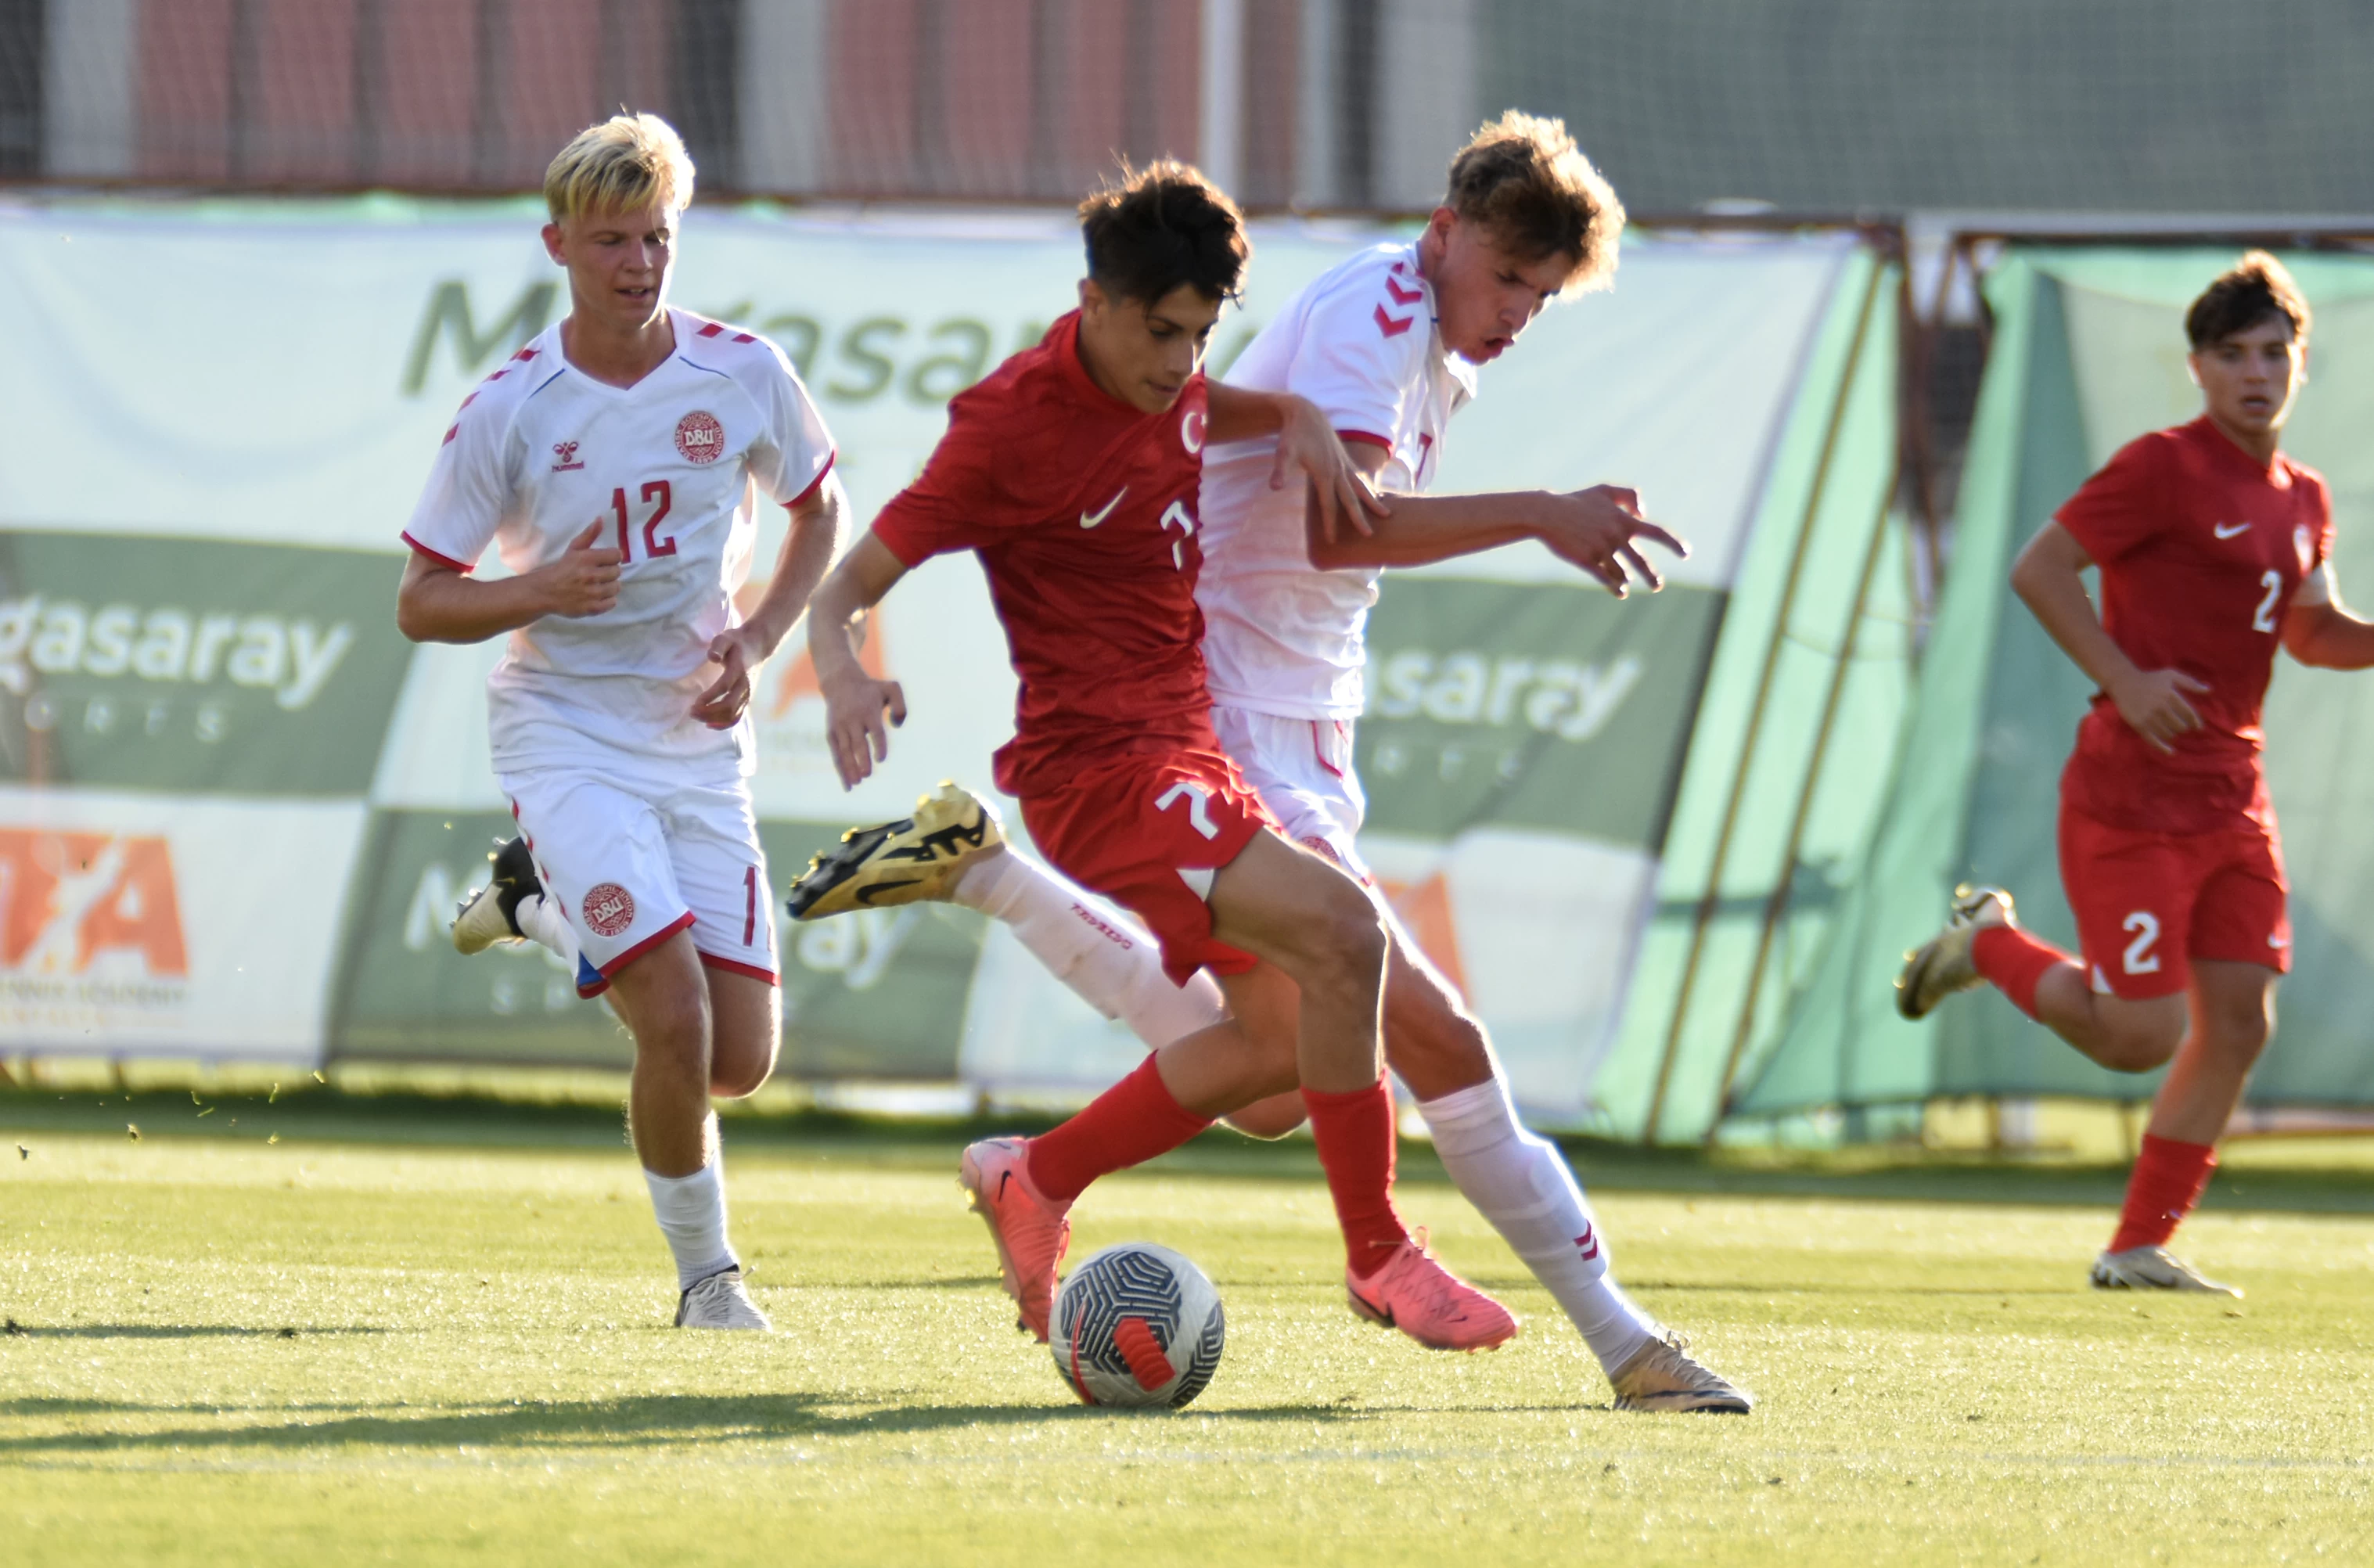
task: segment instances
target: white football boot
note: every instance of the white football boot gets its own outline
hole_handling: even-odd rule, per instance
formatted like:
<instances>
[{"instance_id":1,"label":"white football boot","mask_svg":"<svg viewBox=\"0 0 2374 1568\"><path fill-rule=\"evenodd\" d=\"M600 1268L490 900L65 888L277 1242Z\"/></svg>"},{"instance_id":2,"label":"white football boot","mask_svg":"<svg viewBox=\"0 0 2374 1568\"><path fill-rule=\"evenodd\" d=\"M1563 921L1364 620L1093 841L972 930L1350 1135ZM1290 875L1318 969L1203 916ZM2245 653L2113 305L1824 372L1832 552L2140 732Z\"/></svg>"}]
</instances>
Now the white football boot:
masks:
<instances>
[{"instance_id":1,"label":"white football boot","mask_svg":"<svg viewBox=\"0 0 2374 1568\"><path fill-rule=\"evenodd\" d=\"M2218 1294L2238 1298L2245 1293L2239 1289L2207 1278L2187 1263L2157 1246L2145 1246L2114 1253L2106 1251L2098 1256L2091 1269L2091 1282L2097 1289L2146 1289Z\"/></svg>"},{"instance_id":2,"label":"white football boot","mask_svg":"<svg viewBox=\"0 0 2374 1568\"><path fill-rule=\"evenodd\" d=\"M675 1324L676 1327L694 1328L771 1331L771 1323L748 1297L740 1267L730 1267L701 1279L682 1292Z\"/></svg>"},{"instance_id":3,"label":"white football boot","mask_svg":"<svg viewBox=\"0 0 2374 1568\"><path fill-rule=\"evenodd\" d=\"M450 929L453 945L460 953L472 956L498 944L527 940L517 922L516 910L522 900L543 892L532 854L522 839L497 842L497 851L488 857L493 863L488 882L462 898Z\"/></svg>"},{"instance_id":4,"label":"white football boot","mask_svg":"<svg viewBox=\"0 0 2374 1568\"><path fill-rule=\"evenodd\" d=\"M1982 984L1971 953L1973 939L1980 931L1999 925L2016 925L2011 895L2000 887L1963 885L1955 889L1948 924L1938 935L1908 954L1895 984L1898 1011L1908 1020L1922 1019L1946 996Z\"/></svg>"},{"instance_id":5,"label":"white football boot","mask_svg":"<svg viewBox=\"0 0 2374 1568\"><path fill-rule=\"evenodd\" d=\"M1611 1375L1617 1409L1748 1413L1754 1407L1754 1397L1686 1353L1686 1341L1678 1334L1667 1329L1662 1338L1652 1338Z\"/></svg>"}]
</instances>

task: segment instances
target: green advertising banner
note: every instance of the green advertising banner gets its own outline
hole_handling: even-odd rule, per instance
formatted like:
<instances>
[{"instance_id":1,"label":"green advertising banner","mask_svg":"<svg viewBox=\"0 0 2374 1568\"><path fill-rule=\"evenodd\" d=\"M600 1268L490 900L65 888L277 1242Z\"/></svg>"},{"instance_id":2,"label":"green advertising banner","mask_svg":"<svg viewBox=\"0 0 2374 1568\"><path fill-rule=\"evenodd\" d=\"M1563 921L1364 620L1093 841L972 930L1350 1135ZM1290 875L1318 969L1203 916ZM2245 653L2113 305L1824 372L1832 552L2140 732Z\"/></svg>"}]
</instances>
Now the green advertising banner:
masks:
<instances>
[{"instance_id":1,"label":"green advertising banner","mask_svg":"<svg viewBox=\"0 0 2374 1568\"><path fill-rule=\"evenodd\" d=\"M530 202L440 203L374 197L314 201L48 200L0 209L0 252L28 299L0 338L0 877L13 937L0 950L1 1049L617 1065L627 1048L611 1016L533 951L458 958L442 927L509 819L488 762L483 684L499 647L410 646L391 625L403 527L452 412L481 377L566 308ZM1616 603L1530 545L1393 576L1369 626L1375 688L1357 744L1375 810L1366 851L1423 942L1467 985L1528 1108L1556 1123L1638 1129L1660 1044L1630 1024L1642 974L1663 975L1665 911L1687 906L1729 780L1807 749L1819 706L1800 704L1743 750L1741 718L1768 631L1785 622L1791 693L1838 664L1842 595L1866 532L1829 521L1884 479L1894 410L1866 395L1893 336L1851 334L1895 277L1844 234L1629 237L1618 289L1554 306L1485 378L1441 456L1442 490L1628 485L1694 548L1664 594ZM818 397L861 524L915 472L944 428L944 404L1070 304L1079 260L1067 213L799 212L754 207L688 214L674 288L679 303L775 336ZM1082 1096L1126 1070L1143 1048L1044 974L1007 935L959 912L930 908L833 922L783 934L784 1071L822 1079L960 1079L986 1092ZM823 744L821 699L797 637L758 676L756 801L777 886L848 823L898 815L942 776L983 787L1013 713L1014 681L977 565L955 557L912 573L873 622L866 658L906 688L911 714L877 777L843 793ZM1219 371L1304 281L1393 232L1356 222L1256 223L1252 283L1215 340ZM274 947L266 985L215 928L227 909L305 930ZM1826 816L1810 851L1854 831L1852 801ZM770 568L782 523L763 508L758 573ZM322 894L300 913L272 902L292 878ZM103 485L76 451L112 431ZM1792 548L1822 588L1783 593ZM1879 700L1856 710L1866 729L1896 722ZM180 946L162 936L169 869Z\"/></svg>"},{"instance_id":2,"label":"green advertising banner","mask_svg":"<svg viewBox=\"0 0 2374 1568\"><path fill-rule=\"evenodd\" d=\"M1652 853L1661 848L1724 595L1688 584L1625 603L1592 586L1546 586L1417 578L1396 584L1372 617L1368 640L1374 676L1369 705L1357 731L1357 755L1373 831L1400 836L1445 838L1487 824L1574 833Z\"/></svg>"},{"instance_id":3,"label":"green advertising banner","mask_svg":"<svg viewBox=\"0 0 2374 1568\"><path fill-rule=\"evenodd\" d=\"M17 531L0 538L0 731L12 738L1 766L18 782L256 796L360 796L369 786L411 650L393 626L387 557L370 552L161 537Z\"/></svg>"}]
</instances>

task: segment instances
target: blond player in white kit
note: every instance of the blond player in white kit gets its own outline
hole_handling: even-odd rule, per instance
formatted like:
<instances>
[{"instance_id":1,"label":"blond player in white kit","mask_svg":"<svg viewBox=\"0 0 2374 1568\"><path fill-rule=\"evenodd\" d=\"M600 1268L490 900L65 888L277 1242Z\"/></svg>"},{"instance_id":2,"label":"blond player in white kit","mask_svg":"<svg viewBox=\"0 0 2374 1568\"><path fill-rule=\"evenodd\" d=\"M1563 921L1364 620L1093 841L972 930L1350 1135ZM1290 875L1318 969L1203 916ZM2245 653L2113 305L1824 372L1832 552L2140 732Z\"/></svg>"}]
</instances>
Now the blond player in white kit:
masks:
<instances>
[{"instance_id":1,"label":"blond player in white kit","mask_svg":"<svg viewBox=\"0 0 2374 1568\"><path fill-rule=\"evenodd\" d=\"M774 925L750 794L749 676L791 628L832 555L845 509L824 423L783 354L770 341L667 306L666 289L694 171L677 134L656 116L622 114L577 136L547 170L546 248L569 274L572 308L464 399L404 537L411 553L398 598L397 625L411 640L472 643L508 632L510 644L488 682L492 760L523 833L499 855L494 880L464 901L453 935L463 952L530 937L575 961L582 996L607 995L635 1038L629 1130L678 1273L678 1326L765 1329L727 1236L721 1153L710 1096L746 1096L772 1071L780 1036ZM732 595L748 574L759 499L789 509L789 530L775 575L746 619L737 619ZM469 575L491 542L511 575L485 582Z\"/></svg>"},{"instance_id":2,"label":"blond player in white kit","mask_svg":"<svg viewBox=\"0 0 2374 1568\"><path fill-rule=\"evenodd\" d=\"M1627 489L1428 497L1451 417L1475 395L1477 366L1498 358L1552 298L1610 284L1625 216L1614 195L1557 122L1512 112L1481 130L1451 161L1447 196L1416 241L1362 251L1306 287L1258 335L1226 374L1230 384L1303 396L1326 413L1356 464L1392 497L1391 515L1329 537L1299 488L1279 488L1273 442L1247 442L1206 451L1202 490L1204 651L1217 736L1288 834L1368 880L1355 844L1365 805L1352 761L1352 729L1364 702L1363 626L1383 567L1417 565L1534 538L1622 595L1632 580L1661 585L1635 542L1680 543L1643 518ZM1586 1201L1557 1148L1521 1126L1483 1026L1388 910L1394 938L1385 997L1386 1056L1415 1096L1448 1173L1561 1304L1606 1370L1622 1409L1748 1411L1753 1398L1697 1361L1617 1288ZM986 806L946 787L909 821L854 832L839 856L793 889L793 908L805 919L918 897L944 897L998 917L1085 998L1158 1048L1219 1020L1221 995L1206 974L1173 988L1128 919L999 842L993 823L972 846L946 829L986 820ZM1290 1094L1251 1103L1228 1119L1243 1130L1275 1136L1300 1120L1299 1100Z\"/></svg>"}]
</instances>

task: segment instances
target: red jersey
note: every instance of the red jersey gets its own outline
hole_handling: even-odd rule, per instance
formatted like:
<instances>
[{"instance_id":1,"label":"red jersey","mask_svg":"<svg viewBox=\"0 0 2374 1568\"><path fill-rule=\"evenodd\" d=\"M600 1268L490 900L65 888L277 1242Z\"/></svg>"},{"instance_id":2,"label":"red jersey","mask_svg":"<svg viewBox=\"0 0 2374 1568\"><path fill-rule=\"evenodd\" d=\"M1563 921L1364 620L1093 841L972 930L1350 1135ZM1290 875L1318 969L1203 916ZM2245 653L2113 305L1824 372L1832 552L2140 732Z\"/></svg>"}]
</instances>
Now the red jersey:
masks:
<instances>
[{"instance_id":1,"label":"red jersey","mask_svg":"<svg viewBox=\"0 0 2374 1568\"><path fill-rule=\"evenodd\" d=\"M910 569L935 554L970 549L981 559L1019 682L1015 738L996 753L996 784L1022 798L1053 789L1091 759L1146 749L1219 749L1211 729L1201 643L1205 626L1193 595L1201 561L1197 504L1206 410L1206 383L1198 372L1169 410L1148 415L1099 389L1079 359L1077 311L1058 319L1040 345L1017 355L950 403L949 427L920 477L880 513L873 532Z\"/></svg>"},{"instance_id":2,"label":"red jersey","mask_svg":"<svg viewBox=\"0 0 2374 1568\"><path fill-rule=\"evenodd\" d=\"M2071 808L2105 824L2143 831L2194 833L2216 831L2244 818L2273 826L2261 763L2261 713L2286 614L2304 576L2322 566L2333 544L2328 487L2321 476L2279 454L2262 466L2204 418L2127 444L2055 514L2100 568L2102 622L2113 641L2142 669L2177 668L2210 688L2188 696L2204 725L2177 738L2172 755L2161 752L2122 721L2108 696L2097 692L2063 779L2063 799Z\"/></svg>"}]
</instances>

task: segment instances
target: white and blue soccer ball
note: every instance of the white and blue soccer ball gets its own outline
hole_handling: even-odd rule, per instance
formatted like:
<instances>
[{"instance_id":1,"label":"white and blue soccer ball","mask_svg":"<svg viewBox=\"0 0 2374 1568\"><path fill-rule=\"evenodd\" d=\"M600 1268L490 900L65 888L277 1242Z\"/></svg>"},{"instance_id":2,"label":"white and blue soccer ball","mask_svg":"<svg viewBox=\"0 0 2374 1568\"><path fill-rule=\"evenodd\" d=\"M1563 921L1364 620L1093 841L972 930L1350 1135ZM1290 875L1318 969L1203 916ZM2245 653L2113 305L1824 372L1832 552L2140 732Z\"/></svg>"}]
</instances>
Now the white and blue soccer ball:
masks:
<instances>
[{"instance_id":1,"label":"white and blue soccer ball","mask_svg":"<svg viewBox=\"0 0 2374 1568\"><path fill-rule=\"evenodd\" d=\"M1147 1243L1128 1243L1104 1248L1077 1266L1055 1293L1049 1342L1060 1374L1086 1404L1128 1408L1180 1408L1195 1398L1210 1382L1221 1357L1225 1336L1224 1312L1216 1288L1195 1264L1177 1252Z\"/></svg>"}]
</instances>

